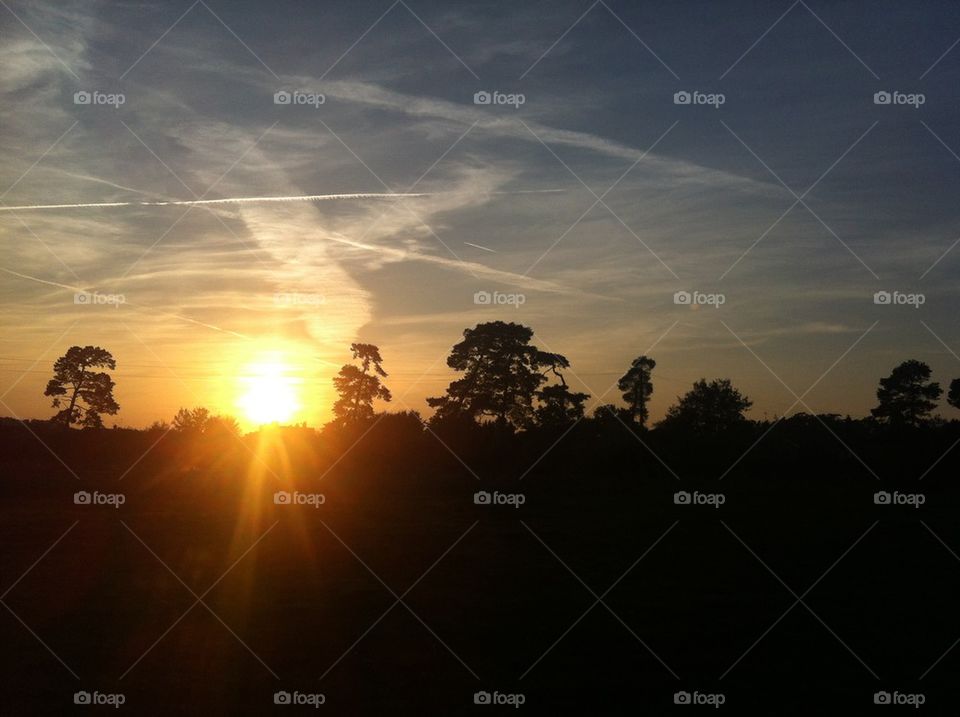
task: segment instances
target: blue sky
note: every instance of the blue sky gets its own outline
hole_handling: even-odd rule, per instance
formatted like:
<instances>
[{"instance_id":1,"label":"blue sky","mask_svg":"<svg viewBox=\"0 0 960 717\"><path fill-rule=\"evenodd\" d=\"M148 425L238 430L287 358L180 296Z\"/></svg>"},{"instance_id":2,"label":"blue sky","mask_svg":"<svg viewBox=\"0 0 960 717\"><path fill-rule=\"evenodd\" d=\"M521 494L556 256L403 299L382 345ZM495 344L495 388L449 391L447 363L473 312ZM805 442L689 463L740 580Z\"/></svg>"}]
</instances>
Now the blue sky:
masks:
<instances>
[{"instance_id":1,"label":"blue sky","mask_svg":"<svg viewBox=\"0 0 960 717\"><path fill-rule=\"evenodd\" d=\"M599 399L639 353L656 357L654 418L697 378L729 377L755 400L753 418L800 410L864 414L873 403L877 379L907 357L928 361L942 385L960 374L958 307L960 147L956 89L960 78L960 10L955 3L772 2L678 3L567 2L515 3L224 3L10 3L0 10L0 74L2 233L0 384L4 413L40 417L50 412L41 394L51 362L72 343L105 345L118 359L119 424L141 425L199 403L232 412L238 371L267 353L280 354L304 397L300 418L314 424L329 418L330 379L355 339L380 344L398 408L426 409L423 397L440 393L451 377L442 360L465 326L497 318L530 324L542 345L570 357L576 383ZM409 192L423 196L157 206L167 200ZM723 294L721 307L677 305L676 291ZM874 304L876 291L923 294L923 306ZM277 91L323 94L324 104L275 105ZM478 91L524 95L521 106L474 104ZM74 304L76 290L123 295L124 304ZM82 91L124 95L122 106L74 104ZM522 295L521 306L475 304L476 292ZM723 96L722 105L674 103L677 91ZM128 206L25 209L34 205L115 203ZM899 93L901 104L875 104L876 92Z\"/></svg>"}]
</instances>

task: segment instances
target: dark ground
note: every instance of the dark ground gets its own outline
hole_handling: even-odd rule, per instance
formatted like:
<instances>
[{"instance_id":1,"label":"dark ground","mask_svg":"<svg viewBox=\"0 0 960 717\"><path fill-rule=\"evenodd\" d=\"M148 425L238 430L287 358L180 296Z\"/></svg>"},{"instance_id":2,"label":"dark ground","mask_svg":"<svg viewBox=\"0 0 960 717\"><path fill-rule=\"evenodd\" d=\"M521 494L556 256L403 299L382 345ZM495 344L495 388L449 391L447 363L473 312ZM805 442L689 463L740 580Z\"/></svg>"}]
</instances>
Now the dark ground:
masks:
<instances>
[{"instance_id":1,"label":"dark ground","mask_svg":"<svg viewBox=\"0 0 960 717\"><path fill-rule=\"evenodd\" d=\"M830 430L809 418L780 423L722 479L718 480L767 426L709 439L603 430L586 420L527 472L558 436L444 435L444 442L387 420L345 453L357 436L317 436L293 431L265 440L168 436L117 481L160 435L129 431L45 433L38 423L31 426L62 462L17 423L1 426L0 614L3 685L0 714L55 714L73 710L74 692L122 693L125 711L140 714L458 714L515 713L515 708L473 705L476 691L524 695L523 714L683 714L711 707L674 706L674 693L723 694L725 712L736 714L871 713L876 692L923 694L927 714L958 714L960 649L948 651L960 637L960 537L957 479L960 448L923 473L960 437L960 424L895 435L862 423L829 422ZM274 490L323 492L326 502L320 508L274 504ZM724 493L721 508L673 504L677 490ZM320 709L273 705L276 691L324 694ZM121 508L73 504L77 490L125 494ZM921 508L874 505L879 490L924 494ZM524 506L473 504L476 490L523 493Z\"/></svg>"}]
</instances>

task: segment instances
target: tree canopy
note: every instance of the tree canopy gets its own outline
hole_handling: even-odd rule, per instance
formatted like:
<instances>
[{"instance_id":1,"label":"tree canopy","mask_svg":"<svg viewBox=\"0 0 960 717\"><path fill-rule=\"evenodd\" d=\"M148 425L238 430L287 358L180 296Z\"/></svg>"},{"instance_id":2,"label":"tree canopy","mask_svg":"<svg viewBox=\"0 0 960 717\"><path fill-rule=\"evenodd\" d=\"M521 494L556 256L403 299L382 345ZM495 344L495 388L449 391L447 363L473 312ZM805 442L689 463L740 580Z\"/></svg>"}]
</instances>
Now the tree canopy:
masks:
<instances>
[{"instance_id":1,"label":"tree canopy","mask_svg":"<svg viewBox=\"0 0 960 717\"><path fill-rule=\"evenodd\" d=\"M334 414L341 423L353 423L372 418L374 414L373 407L374 400L378 399L388 402L392 400L391 392L380 380L388 375L382 367L382 358L376 345L363 343L353 343L350 348L354 360L360 362L359 366L351 364L344 365L332 380L339 396L333 407Z\"/></svg>"},{"instance_id":2,"label":"tree canopy","mask_svg":"<svg viewBox=\"0 0 960 717\"><path fill-rule=\"evenodd\" d=\"M908 360L896 367L889 376L880 380L880 385L877 391L878 406L870 410L873 416L894 426L916 426L925 422L942 394L942 390L937 382L930 382L931 370L927 364L916 360Z\"/></svg>"},{"instance_id":3,"label":"tree canopy","mask_svg":"<svg viewBox=\"0 0 960 717\"><path fill-rule=\"evenodd\" d=\"M54 363L54 375L47 384L44 395L53 397L52 406L61 410L51 419L66 426L78 424L88 428L99 428L103 426L101 414L115 415L120 409L113 396L114 382L108 373L92 369L105 368L115 371L116 363L112 355L103 348L92 346L73 346Z\"/></svg>"},{"instance_id":4,"label":"tree canopy","mask_svg":"<svg viewBox=\"0 0 960 717\"><path fill-rule=\"evenodd\" d=\"M462 377L450 383L444 396L428 398L426 403L436 409L436 420L467 417L476 421L491 418L501 423L508 423L519 429L531 427L537 415L551 422L582 416L584 402L588 395L570 392L560 370L569 367L569 361L562 355L543 351L530 344L534 332L531 328L511 322L494 321L480 324L464 331L462 341L454 345L447 360L448 366L463 373ZM548 372L559 378L560 384L541 389L541 385L548 381ZM539 409L533 403L537 397L544 403Z\"/></svg>"},{"instance_id":5,"label":"tree canopy","mask_svg":"<svg viewBox=\"0 0 960 717\"><path fill-rule=\"evenodd\" d=\"M657 365L654 360L645 356L639 356L632 363L625 375L620 378L617 385L634 421L644 426L649 416L647 404L653 390L651 375L653 368Z\"/></svg>"},{"instance_id":6,"label":"tree canopy","mask_svg":"<svg viewBox=\"0 0 960 717\"><path fill-rule=\"evenodd\" d=\"M682 428L695 433L704 434L718 433L736 426L746 420L744 413L753 405L752 401L735 389L729 379L715 379L708 383L705 379L701 379L693 384L693 388L683 396L678 398L678 403L668 409L666 416L659 425L668 428Z\"/></svg>"}]
</instances>

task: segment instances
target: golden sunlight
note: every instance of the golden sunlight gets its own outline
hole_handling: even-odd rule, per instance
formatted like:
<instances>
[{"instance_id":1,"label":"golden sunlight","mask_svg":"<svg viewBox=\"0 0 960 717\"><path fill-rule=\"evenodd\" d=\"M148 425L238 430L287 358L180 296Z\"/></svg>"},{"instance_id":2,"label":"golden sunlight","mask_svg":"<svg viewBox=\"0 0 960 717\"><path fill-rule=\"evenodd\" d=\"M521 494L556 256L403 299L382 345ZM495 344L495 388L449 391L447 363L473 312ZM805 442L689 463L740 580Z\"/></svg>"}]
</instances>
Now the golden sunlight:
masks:
<instances>
[{"instance_id":1,"label":"golden sunlight","mask_svg":"<svg viewBox=\"0 0 960 717\"><path fill-rule=\"evenodd\" d=\"M300 407L298 389L299 380L288 375L291 369L281 356L274 355L264 360L246 365L242 371L239 379L243 392L237 402L246 419L253 424L258 425L289 422Z\"/></svg>"}]
</instances>

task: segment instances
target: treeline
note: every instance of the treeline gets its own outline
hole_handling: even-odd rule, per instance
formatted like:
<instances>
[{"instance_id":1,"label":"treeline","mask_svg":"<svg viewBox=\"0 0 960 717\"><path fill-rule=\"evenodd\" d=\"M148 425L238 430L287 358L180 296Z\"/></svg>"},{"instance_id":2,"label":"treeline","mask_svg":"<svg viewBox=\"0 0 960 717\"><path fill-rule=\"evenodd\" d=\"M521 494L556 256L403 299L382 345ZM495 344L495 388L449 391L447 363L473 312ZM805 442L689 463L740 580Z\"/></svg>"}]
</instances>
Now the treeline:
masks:
<instances>
[{"instance_id":1,"label":"treeline","mask_svg":"<svg viewBox=\"0 0 960 717\"><path fill-rule=\"evenodd\" d=\"M532 344L533 329L516 323L495 320L464 330L462 340L453 346L446 364L458 374L442 395L425 400L434 411L426 426L450 430L486 426L509 432L569 430L584 419L589 394L572 390L566 379L571 363L562 354L543 351ZM102 428L102 414L115 415L120 408L113 396L115 384L108 371L117 368L113 356L103 348L73 346L54 365L54 373L45 390L57 412L49 421L64 427ZM752 401L725 378L697 380L653 427L665 431L677 430L701 435L720 434L745 424ZM364 425L379 419L374 412L375 401L392 401L380 349L373 344L355 343L350 346L353 362L344 365L332 380L338 396L332 408L335 417L325 428L326 432ZM932 413L944 392L939 383L932 381L928 364L908 359L879 381L877 405L865 421L896 427L920 427L933 422ZM595 423L616 422L636 431L648 431L650 399L654 390L655 359L642 355L635 358L617 383L623 405L606 404L595 408L592 419ZM170 423L156 423L149 429L204 435L239 433L241 427L233 417L212 415L206 408L181 409ZM946 403L960 409L960 377L951 381ZM400 419L422 422L419 413L413 412Z\"/></svg>"}]
</instances>

